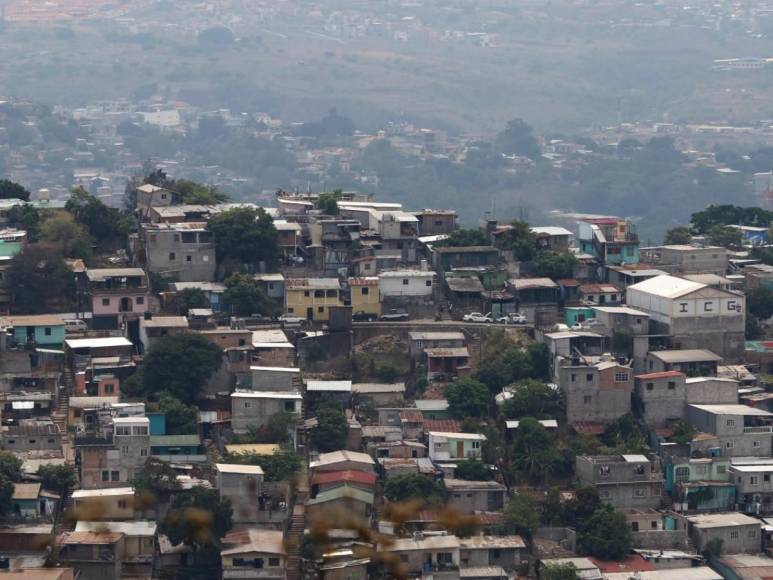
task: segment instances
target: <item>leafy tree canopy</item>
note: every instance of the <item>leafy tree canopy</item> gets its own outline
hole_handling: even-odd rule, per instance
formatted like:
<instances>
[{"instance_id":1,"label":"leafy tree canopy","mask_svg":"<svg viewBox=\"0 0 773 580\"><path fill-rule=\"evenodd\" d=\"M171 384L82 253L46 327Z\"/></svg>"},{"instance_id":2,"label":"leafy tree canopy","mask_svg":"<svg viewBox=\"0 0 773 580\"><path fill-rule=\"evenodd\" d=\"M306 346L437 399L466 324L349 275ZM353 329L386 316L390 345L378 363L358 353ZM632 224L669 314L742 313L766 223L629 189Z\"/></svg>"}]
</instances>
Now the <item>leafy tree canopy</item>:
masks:
<instances>
[{"instance_id":1,"label":"leafy tree canopy","mask_svg":"<svg viewBox=\"0 0 773 580\"><path fill-rule=\"evenodd\" d=\"M171 467L169 463L154 457L149 457L142 469L135 477L132 481L132 486L139 492L145 492L153 495L157 501L162 501L169 497L173 492L182 488L177 477L177 472Z\"/></svg>"},{"instance_id":2,"label":"leafy tree canopy","mask_svg":"<svg viewBox=\"0 0 773 580\"><path fill-rule=\"evenodd\" d=\"M273 223L273 219L261 208L257 210L249 208L234 208L212 216L207 225L207 229L213 232L215 236L217 257L219 261L234 260L241 264L248 264L253 265L264 261L269 269L274 269L278 265L279 257L279 249L277 243L277 231Z\"/></svg>"},{"instance_id":3,"label":"leafy tree canopy","mask_svg":"<svg viewBox=\"0 0 773 580\"><path fill-rule=\"evenodd\" d=\"M163 391L159 398L159 410L165 414L166 430L167 434L172 435L181 435L196 434L198 426L198 410L195 406L186 404L175 397Z\"/></svg>"},{"instance_id":4,"label":"leafy tree canopy","mask_svg":"<svg viewBox=\"0 0 773 580\"><path fill-rule=\"evenodd\" d=\"M64 489L73 487L77 482L77 478L75 470L73 466L67 464L59 465L49 464L40 466L37 473L41 480L43 488L59 492Z\"/></svg>"},{"instance_id":5,"label":"leafy tree canopy","mask_svg":"<svg viewBox=\"0 0 773 580\"><path fill-rule=\"evenodd\" d=\"M720 225L714 225L705 233L710 244L727 248L734 249L738 248L742 246L743 238L742 232L739 229Z\"/></svg>"},{"instance_id":6,"label":"leafy tree canopy","mask_svg":"<svg viewBox=\"0 0 773 580\"><path fill-rule=\"evenodd\" d=\"M757 227L769 227L773 219L773 213L758 207L742 207L729 205L710 205L703 210L693 213L691 219L691 227L694 234L708 234L711 229L717 226L736 225L743 225Z\"/></svg>"},{"instance_id":7,"label":"leafy tree canopy","mask_svg":"<svg viewBox=\"0 0 773 580\"><path fill-rule=\"evenodd\" d=\"M437 247L458 247L479 246L488 245L489 241L483 233L479 229L471 228L469 229L457 229L451 232L446 239L435 243Z\"/></svg>"},{"instance_id":8,"label":"leafy tree canopy","mask_svg":"<svg viewBox=\"0 0 773 580\"><path fill-rule=\"evenodd\" d=\"M697 433L697 431L693 425L687 421L683 420L678 420L672 427L672 434L668 437L668 441L684 445L690 443Z\"/></svg>"},{"instance_id":9,"label":"leafy tree canopy","mask_svg":"<svg viewBox=\"0 0 773 580\"><path fill-rule=\"evenodd\" d=\"M442 487L437 481L426 475L415 473L408 473L391 477L386 481L385 488L385 495L389 501L396 502L401 502L416 499L420 499L427 503L440 503L443 499L444 495L444 491Z\"/></svg>"},{"instance_id":10,"label":"leafy tree canopy","mask_svg":"<svg viewBox=\"0 0 773 580\"><path fill-rule=\"evenodd\" d=\"M65 206L65 210L72 214L76 221L84 226L92 237L101 243L108 243L124 240L131 227L131 219L123 214L118 210L107 206L90 193L81 187L71 189L71 194Z\"/></svg>"},{"instance_id":11,"label":"leafy tree canopy","mask_svg":"<svg viewBox=\"0 0 773 580\"><path fill-rule=\"evenodd\" d=\"M0 179L0 199L19 199L23 201L28 201L30 197L30 192L21 185L7 179Z\"/></svg>"},{"instance_id":12,"label":"leafy tree canopy","mask_svg":"<svg viewBox=\"0 0 773 580\"><path fill-rule=\"evenodd\" d=\"M339 450L344 448L348 437L349 427L346 417L343 411L329 407L317 408L316 417L319 425L311 431L311 440L315 447L321 452L329 452Z\"/></svg>"},{"instance_id":13,"label":"leafy tree canopy","mask_svg":"<svg viewBox=\"0 0 773 580\"><path fill-rule=\"evenodd\" d=\"M234 273L225 282L226 290L223 294L222 299L223 304L229 308L232 313L245 316L256 314L268 316L276 314L277 306L256 283L252 277L243 273Z\"/></svg>"},{"instance_id":14,"label":"leafy tree canopy","mask_svg":"<svg viewBox=\"0 0 773 580\"><path fill-rule=\"evenodd\" d=\"M228 499L221 500L217 490L196 486L189 491L181 492L176 495L171 508L165 517L161 522L160 531L168 536L173 544L183 543L200 547L213 546L231 529L233 511Z\"/></svg>"},{"instance_id":15,"label":"leafy tree canopy","mask_svg":"<svg viewBox=\"0 0 773 580\"><path fill-rule=\"evenodd\" d=\"M532 497L524 494L516 494L509 500L504 509L505 519L508 527L512 532L522 536L526 539L530 541L539 524L539 511Z\"/></svg>"},{"instance_id":16,"label":"leafy tree canopy","mask_svg":"<svg viewBox=\"0 0 773 580\"><path fill-rule=\"evenodd\" d=\"M547 564L542 566L539 576L541 580L575 580L578 578L576 566L572 562L565 564Z\"/></svg>"},{"instance_id":17,"label":"leafy tree canopy","mask_svg":"<svg viewBox=\"0 0 773 580\"><path fill-rule=\"evenodd\" d=\"M220 367L222 356L220 348L202 335L190 334L181 334L164 337L155 342L145 355L143 369L143 383L147 393L167 392L181 401L189 404L194 401L209 379Z\"/></svg>"},{"instance_id":18,"label":"leafy tree canopy","mask_svg":"<svg viewBox=\"0 0 773 580\"><path fill-rule=\"evenodd\" d=\"M58 248L39 244L27 246L11 260L6 286L11 290L13 312L34 314L69 311L71 307L71 299L75 291L74 275Z\"/></svg>"},{"instance_id":19,"label":"leafy tree canopy","mask_svg":"<svg viewBox=\"0 0 773 580\"><path fill-rule=\"evenodd\" d=\"M537 253L535 260L535 272L536 276L557 279L572 278L577 263L577 259L573 253L567 251L559 252L549 250L545 250Z\"/></svg>"},{"instance_id":20,"label":"leafy tree canopy","mask_svg":"<svg viewBox=\"0 0 773 580\"><path fill-rule=\"evenodd\" d=\"M515 258L520 261L527 261L532 260L537 253L536 244L536 237L531 231L529 224L523 221L515 220L510 223L510 228L498 236L496 243L497 247L504 250L512 251Z\"/></svg>"},{"instance_id":21,"label":"leafy tree canopy","mask_svg":"<svg viewBox=\"0 0 773 580\"><path fill-rule=\"evenodd\" d=\"M746 296L747 300L747 308L748 312L757 318L762 320L766 320L773 316L773 291L764 287L758 287L747 292Z\"/></svg>"},{"instance_id":22,"label":"leafy tree canopy","mask_svg":"<svg viewBox=\"0 0 773 580\"><path fill-rule=\"evenodd\" d=\"M632 537L630 527L624 515L616 511L611 506L605 505L598 508L587 521L577 529L577 543L578 549L581 553L597 557L606 560L622 560L629 554L632 546Z\"/></svg>"},{"instance_id":23,"label":"leafy tree canopy","mask_svg":"<svg viewBox=\"0 0 773 580\"><path fill-rule=\"evenodd\" d=\"M503 409L505 416L509 418L532 417L539 419L559 418L563 413L561 394L541 381L527 379L509 387L512 397L505 402Z\"/></svg>"},{"instance_id":24,"label":"leafy tree canopy","mask_svg":"<svg viewBox=\"0 0 773 580\"><path fill-rule=\"evenodd\" d=\"M49 217L43 223L40 230L41 239L56 245L62 249L63 254L69 258L76 258L89 261L92 251L93 239L84 226L76 222L73 216L66 212L59 212Z\"/></svg>"},{"instance_id":25,"label":"leafy tree canopy","mask_svg":"<svg viewBox=\"0 0 773 580\"><path fill-rule=\"evenodd\" d=\"M203 185L189 180L181 179L177 179L169 186L183 204L215 205L226 202L230 199L227 194L220 191L215 185Z\"/></svg>"},{"instance_id":26,"label":"leafy tree canopy","mask_svg":"<svg viewBox=\"0 0 773 580\"><path fill-rule=\"evenodd\" d=\"M324 192L320 194L317 200L316 207L324 211L325 214L330 215L338 215L338 207L337 203L341 200L342 195L342 191L339 189L332 192Z\"/></svg>"},{"instance_id":27,"label":"leafy tree canopy","mask_svg":"<svg viewBox=\"0 0 773 580\"><path fill-rule=\"evenodd\" d=\"M466 460L458 462L454 472L456 478L459 479L473 481L485 481L493 479L493 474L491 470L486 464L481 461L476 459Z\"/></svg>"},{"instance_id":28,"label":"leafy tree canopy","mask_svg":"<svg viewBox=\"0 0 773 580\"><path fill-rule=\"evenodd\" d=\"M506 128L496 136L495 144L498 151L508 155L516 155L536 159L541 156L541 150L539 144L534 136L532 127L527 124L523 119L520 118L509 121Z\"/></svg>"},{"instance_id":29,"label":"leafy tree canopy","mask_svg":"<svg viewBox=\"0 0 773 580\"><path fill-rule=\"evenodd\" d=\"M472 417L481 417L486 415L488 410L490 398L490 394L485 384L479 381L469 377L464 377L446 386L445 394L448 401L450 413L459 418Z\"/></svg>"},{"instance_id":30,"label":"leafy tree canopy","mask_svg":"<svg viewBox=\"0 0 773 580\"><path fill-rule=\"evenodd\" d=\"M291 451L283 451L270 455L261 455L253 453L245 453L227 454L224 458L224 462L237 464L258 465L263 469L265 480L270 482L277 481L289 481L294 479L298 474L301 467L302 459L299 455Z\"/></svg>"},{"instance_id":31,"label":"leafy tree canopy","mask_svg":"<svg viewBox=\"0 0 773 580\"><path fill-rule=\"evenodd\" d=\"M14 453L7 451L0 451L0 475L1 475L7 478L11 481L16 482L21 481L21 473L22 461Z\"/></svg>"},{"instance_id":32,"label":"leafy tree canopy","mask_svg":"<svg viewBox=\"0 0 773 580\"><path fill-rule=\"evenodd\" d=\"M692 239L692 236L688 227L684 226L678 226L667 231L664 241L664 244L669 245L689 245Z\"/></svg>"},{"instance_id":33,"label":"leafy tree canopy","mask_svg":"<svg viewBox=\"0 0 773 580\"><path fill-rule=\"evenodd\" d=\"M38 241L41 219L42 221L41 213L37 208L29 204L21 204L13 207L9 210L8 215L9 226L27 231L27 237L30 242L34 242Z\"/></svg>"}]
</instances>

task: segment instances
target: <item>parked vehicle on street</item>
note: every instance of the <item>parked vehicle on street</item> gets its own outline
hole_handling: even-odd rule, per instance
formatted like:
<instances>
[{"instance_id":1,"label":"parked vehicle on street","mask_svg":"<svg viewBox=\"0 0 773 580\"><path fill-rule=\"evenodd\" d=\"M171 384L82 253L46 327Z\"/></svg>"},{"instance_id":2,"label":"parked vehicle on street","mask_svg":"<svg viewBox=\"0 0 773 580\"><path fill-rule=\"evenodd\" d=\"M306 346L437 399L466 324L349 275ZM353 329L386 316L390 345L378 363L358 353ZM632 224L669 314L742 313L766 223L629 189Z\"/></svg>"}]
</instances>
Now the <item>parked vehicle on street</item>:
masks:
<instances>
[{"instance_id":1,"label":"parked vehicle on street","mask_svg":"<svg viewBox=\"0 0 773 580\"><path fill-rule=\"evenodd\" d=\"M485 323L489 323L493 322L493 320L490 312L486 314L484 314L477 312L474 312L463 315L463 321L470 322Z\"/></svg>"},{"instance_id":2,"label":"parked vehicle on street","mask_svg":"<svg viewBox=\"0 0 773 580\"><path fill-rule=\"evenodd\" d=\"M88 326L85 320L79 319L69 319L64 321L65 333L69 334L86 333L88 330Z\"/></svg>"},{"instance_id":3,"label":"parked vehicle on street","mask_svg":"<svg viewBox=\"0 0 773 580\"><path fill-rule=\"evenodd\" d=\"M286 313L278 317L278 321L283 324L292 325L298 325L303 324L306 320L305 318Z\"/></svg>"},{"instance_id":4,"label":"parked vehicle on street","mask_svg":"<svg viewBox=\"0 0 773 580\"><path fill-rule=\"evenodd\" d=\"M408 312L402 310L392 309L387 313L382 314L379 319L383 321L404 321L409 320L410 316Z\"/></svg>"},{"instance_id":5,"label":"parked vehicle on street","mask_svg":"<svg viewBox=\"0 0 773 580\"><path fill-rule=\"evenodd\" d=\"M502 324L513 324L520 325L528 323L524 314L518 313L508 313L507 315L497 318L496 322Z\"/></svg>"},{"instance_id":6,"label":"parked vehicle on street","mask_svg":"<svg viewBox=\"0 0 773 580\"><path fill-rule=\"evenodd\" d=\"M365 321L369 322L370 321L374 321L378 319L377 315L373 313L369 313L362 311L354 312L352 316L353 321L359 321L357 322Z\"/></svg>"}]
</instances>

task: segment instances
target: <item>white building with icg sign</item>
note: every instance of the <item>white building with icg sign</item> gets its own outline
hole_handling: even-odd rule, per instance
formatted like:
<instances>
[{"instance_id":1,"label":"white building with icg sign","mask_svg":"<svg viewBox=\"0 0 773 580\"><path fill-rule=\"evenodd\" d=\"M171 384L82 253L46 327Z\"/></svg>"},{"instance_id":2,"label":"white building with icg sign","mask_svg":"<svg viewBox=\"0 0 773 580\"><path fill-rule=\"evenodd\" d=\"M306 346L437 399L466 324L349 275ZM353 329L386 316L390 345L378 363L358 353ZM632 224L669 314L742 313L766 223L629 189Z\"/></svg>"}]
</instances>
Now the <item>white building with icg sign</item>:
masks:
<instances>
[{"instance_id":1,"label":"white building with icg sign","mask_svg":"<svg viewBox=\"0 0 773 580\"><path fill-rule=\"evenodd\" d=\"M745 296L741 293L712 287L705 284L668 275L662 275L627 287L627 306L646 312L651 320L650 334L668 334L672 336L672 349L707 349L722 356L726 361L741 358L744 350L745 316Z\"/></svg>"}]
</instances>

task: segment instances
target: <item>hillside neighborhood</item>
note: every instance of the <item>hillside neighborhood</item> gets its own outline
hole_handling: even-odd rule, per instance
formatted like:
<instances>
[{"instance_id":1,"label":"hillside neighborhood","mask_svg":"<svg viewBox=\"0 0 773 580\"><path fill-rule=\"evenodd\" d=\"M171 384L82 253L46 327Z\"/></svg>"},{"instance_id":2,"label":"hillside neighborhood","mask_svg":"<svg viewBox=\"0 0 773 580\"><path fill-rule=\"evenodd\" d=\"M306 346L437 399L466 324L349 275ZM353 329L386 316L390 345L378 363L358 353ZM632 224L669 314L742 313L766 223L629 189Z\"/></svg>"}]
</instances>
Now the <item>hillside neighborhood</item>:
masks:
<instances>
[{"instance_id":1,"label":"hillside neighborhood","mask_svg":"<svg viewBox=\"0 0 773 580\"><path fill-rule=\"evenodd\" d=\"M772 212L761 209L710 205L656 246L641 244L634 220L616 216L554 211L546 224L482 214L479 225L463 227L454 209L405 210L402 204L358 193L278 191L270 205L231 202L217 188L170 177L158 168L128 183L124 210L109 207L81 187L55 208L33 200L22 185L0 180L0 570L17 579L221 578L354 580L379 579L711 580L773 577L773 341L767 340L773 305Z\"/></svg>"}]
</instances>

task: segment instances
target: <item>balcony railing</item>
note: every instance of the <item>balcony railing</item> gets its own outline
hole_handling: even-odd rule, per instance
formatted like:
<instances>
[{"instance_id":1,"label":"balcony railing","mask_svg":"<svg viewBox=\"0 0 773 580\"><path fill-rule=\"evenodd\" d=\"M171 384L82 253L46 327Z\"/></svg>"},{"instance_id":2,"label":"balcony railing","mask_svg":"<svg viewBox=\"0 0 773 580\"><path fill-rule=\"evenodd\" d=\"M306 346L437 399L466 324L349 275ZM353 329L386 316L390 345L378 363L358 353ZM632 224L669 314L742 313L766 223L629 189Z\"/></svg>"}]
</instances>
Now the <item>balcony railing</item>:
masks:
<instances>
[{"instance_id":1,"label":"balcony railing","mask_svg":"<svg viewBox=\"0 0 773 580\"><path fill-rule=\"evenodd\" d=\"M747 434L766 433L773 433L773 426L748 426L750 427L744 427L743 433Z\"/></svg>"}]
</instances>

